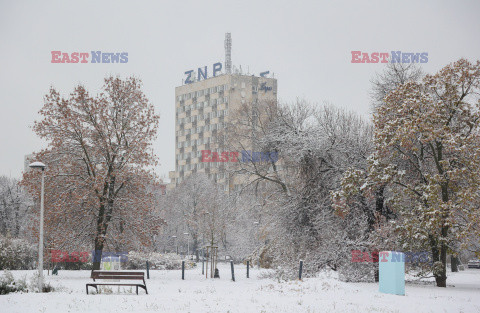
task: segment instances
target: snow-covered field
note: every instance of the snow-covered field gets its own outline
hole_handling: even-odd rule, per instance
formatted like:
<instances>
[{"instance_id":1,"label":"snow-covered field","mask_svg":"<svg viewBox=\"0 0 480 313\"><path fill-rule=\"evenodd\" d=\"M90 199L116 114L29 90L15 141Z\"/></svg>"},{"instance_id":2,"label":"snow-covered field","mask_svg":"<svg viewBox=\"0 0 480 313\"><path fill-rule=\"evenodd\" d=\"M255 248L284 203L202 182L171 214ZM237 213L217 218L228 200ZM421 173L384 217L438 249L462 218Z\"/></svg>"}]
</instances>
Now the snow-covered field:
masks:
<instances>
[{"instance_id":1,"label":"snow-covered field","mask_svg":"<svg viewBox=\"0 0 480 313\"><path fill-rule=\"evenodd\" d=\"M236 265L235 272L236 282L231 281L229 264L220 264L220 279L205 279L201 274L201 267L186 271L185 281L181 281L181 271L151 271L147 281L148 295L140 288L138 297L133 288L128 287L122 292L118 292L118 287L114 287L114 294L95 294L85 295L85 284L91 281L88 271L59 271L59 276L46 276L46 280L56 287L56 291L49 294L19 293L0 296L0 312L132 312L313 312L480 312L480 270L472 269L456 273L451 273L448 279L449 288L437 288L432 285L407 283L406 288L406 296L397 296L378 293L378 283L343 283L326 273L316 278L307 278L303 282L295 281L280 283L271 279L258 279L263 270L251 269L250 280L246 278L245 266ZM35 271L13 271L14 277L31 276Z\"/></svg>"}]
</instances>

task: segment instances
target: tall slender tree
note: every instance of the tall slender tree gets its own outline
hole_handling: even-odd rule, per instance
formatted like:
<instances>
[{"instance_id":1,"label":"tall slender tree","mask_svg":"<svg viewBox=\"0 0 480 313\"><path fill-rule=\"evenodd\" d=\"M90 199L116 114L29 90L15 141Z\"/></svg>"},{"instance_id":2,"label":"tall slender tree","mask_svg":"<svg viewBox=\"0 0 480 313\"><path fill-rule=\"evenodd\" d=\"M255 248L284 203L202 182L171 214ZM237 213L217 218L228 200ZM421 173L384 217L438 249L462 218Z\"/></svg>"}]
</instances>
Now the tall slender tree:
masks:
<instances>
[{"instance_id":1,"label":"tall slender tree","mask_svg":"<svg viewBox=\"0 0 480 313\"><path fill-rule=\"evenodd\" d=\"M41 119L35 122L33 129L37 135L48 142L48 148L37 154L36 158L47 164L46 177L46 231L52 239L55 246L81 245L88 246L92 244L95 250L94 269L99 269L102 251L110 243L115 247L130 247L139 242L146 244L162 223L155 213L154 193L157 180L151 168L157 164L157 160L152 151L152 143L156 135L160 117L155 114L153 105L147 99L141 89L141 81L133 77L123 80L119 78L110 77L105 79L102 93L92 97L82 85L77 86L70 96L64 98L53 87L45 97L44 106L40 111ZM23 181L30 189L38 192L38 174L31 170L25 174Z\"/></svg>"}]
</instances>

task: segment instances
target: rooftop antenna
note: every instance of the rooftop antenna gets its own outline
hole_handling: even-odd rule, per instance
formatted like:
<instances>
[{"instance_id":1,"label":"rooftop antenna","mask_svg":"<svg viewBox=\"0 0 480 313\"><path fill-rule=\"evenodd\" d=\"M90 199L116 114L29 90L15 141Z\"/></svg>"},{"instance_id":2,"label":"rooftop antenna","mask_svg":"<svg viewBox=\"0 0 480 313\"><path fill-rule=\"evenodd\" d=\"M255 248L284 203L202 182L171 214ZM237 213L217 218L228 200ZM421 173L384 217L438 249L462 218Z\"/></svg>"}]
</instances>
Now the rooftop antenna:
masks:
<instances>
[{"instance_id":1,"label":"rooftop antenna","mask_svg":"<svg viewBox=\"0 0 480 313\"><path fill-rule=\"evenodd\" d=\"M232 41L231 38L231 33L226 33L225 36L225 40L224 44L225 48L225 64L226 74L231 74L232 72L231 52Z\"/></svg>"}]
</instances>

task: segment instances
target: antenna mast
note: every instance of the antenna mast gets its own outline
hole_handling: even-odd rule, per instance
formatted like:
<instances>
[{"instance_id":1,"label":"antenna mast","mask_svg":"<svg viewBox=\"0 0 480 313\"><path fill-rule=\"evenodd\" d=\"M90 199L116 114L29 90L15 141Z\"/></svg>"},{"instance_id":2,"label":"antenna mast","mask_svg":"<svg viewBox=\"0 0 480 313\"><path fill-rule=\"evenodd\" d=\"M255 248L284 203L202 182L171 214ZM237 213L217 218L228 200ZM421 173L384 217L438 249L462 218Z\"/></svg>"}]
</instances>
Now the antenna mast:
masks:
<instances>
[{"instance_id":1,"label":"antenna mast","mask_svg":"<svg viewBox=\"0 0 480 313\"><path fill-rule=\"evenodd\" d=\"M232 43L231 37L231 33L226 33L225 36L225 40L224 44L225 48L225 67L227 75L232 73L231 51Z\"/></svg>"}]
</instances>

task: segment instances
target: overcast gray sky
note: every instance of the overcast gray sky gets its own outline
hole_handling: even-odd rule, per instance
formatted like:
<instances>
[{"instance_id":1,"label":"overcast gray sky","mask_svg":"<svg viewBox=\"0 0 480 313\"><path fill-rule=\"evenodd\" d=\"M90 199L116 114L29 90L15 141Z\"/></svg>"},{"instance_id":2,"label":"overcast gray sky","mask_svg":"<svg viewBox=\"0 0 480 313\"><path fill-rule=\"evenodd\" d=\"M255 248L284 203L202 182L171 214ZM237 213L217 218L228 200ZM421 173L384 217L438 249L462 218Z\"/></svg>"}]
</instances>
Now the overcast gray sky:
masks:
<instances>
[{"instance_id":1,"label":"overcast gray sky","mask_svg":"<svg viewBox=\"0 0 480 313\"><path fill-rule=\"evenodd\" d=\"M21 176L24 155L40 150L45 144L30 130L34 120L38 119L44 96L52 85L66 95L72 91L75 85L81 83L94 93L98 91L106 75L137 76L143 80L145 93L161 115L160 131L155 147L161 163L157 173L168 177L168 171L174 170L174 87L180 85L185 71L206 65L211 69L213 63L224 60L223 40L225 32L232 32L232 56L233 64L258 75L260 71L270 70L278 80L278 95L281 100L290 102L300 97L320 104L324 101L353 110L368 117L370 80L375 73L382 70L383 64L351 64L351 50L359 50L365 52L428 52L428 62L422 66L426 72L433 72L463 56L473 61L480 59L479 20L480 1L261 1L257 0L227 1L12 1L0 0L0 175ZM51 64L51 50L69 52L89 52L96 49L105 52L128 52L128 64Z\"/></svg>"}]
</instances>

